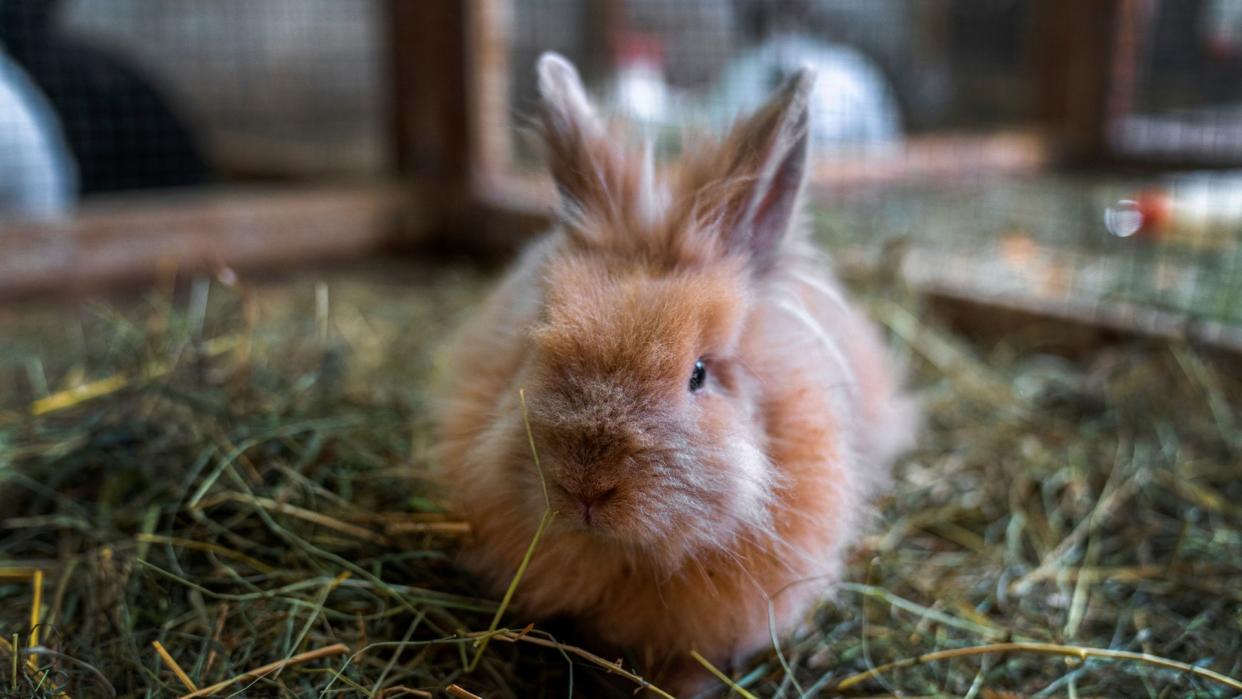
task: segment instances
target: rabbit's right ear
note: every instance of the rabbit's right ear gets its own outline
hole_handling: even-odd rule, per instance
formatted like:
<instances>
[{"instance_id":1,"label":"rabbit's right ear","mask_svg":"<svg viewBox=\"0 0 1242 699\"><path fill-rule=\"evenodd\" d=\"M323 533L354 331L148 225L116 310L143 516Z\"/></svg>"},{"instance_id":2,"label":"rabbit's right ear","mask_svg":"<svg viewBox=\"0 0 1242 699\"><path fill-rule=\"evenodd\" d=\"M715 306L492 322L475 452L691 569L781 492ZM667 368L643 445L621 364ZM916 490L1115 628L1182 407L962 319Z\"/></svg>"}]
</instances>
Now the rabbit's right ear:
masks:
<instances>
[{"instance_id":1,"label":"rabbit's right ear","mask_svg":"<svg viewBox=\"0 0 1242 699\"><path fill-rule=\"evenodd\" d=\"M815 72L805 67L792 75L764 106L736 126L724 144L724 155L728 158L727 177L741 185L722 204L729 225L723 233L728 248L749 257L755 270L762 272L770 268L797 212L808 169L810 96L815 80Z\"/></svg>"},{"instance_id":2,"label":"rabbit's right ear","mask_svg":"<svg viewBox=\"0 0 1242 699\"><path fill-rule=\"evenodd\" d=\"M542 100L540 112L542 135L547 151L548 165L561 195L568 205L582 207L607 194L602 170L607 167L600 157L607 152L604 127L588 97L576 70L570 62L559 54L548 52L541 56L537 64L538 87Z\"/></svg>"}]
</instances>

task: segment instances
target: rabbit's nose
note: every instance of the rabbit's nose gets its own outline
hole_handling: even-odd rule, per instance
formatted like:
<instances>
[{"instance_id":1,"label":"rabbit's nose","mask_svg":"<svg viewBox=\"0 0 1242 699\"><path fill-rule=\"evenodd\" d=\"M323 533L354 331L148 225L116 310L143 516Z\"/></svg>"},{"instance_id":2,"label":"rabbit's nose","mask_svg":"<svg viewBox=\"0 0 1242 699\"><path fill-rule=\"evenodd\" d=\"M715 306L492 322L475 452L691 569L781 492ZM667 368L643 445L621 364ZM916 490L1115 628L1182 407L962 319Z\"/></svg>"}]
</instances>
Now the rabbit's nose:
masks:
<instances>
[{"instance_id":1,"label":"rabbit's nose","mask_svg":"<svg viewBox=\"0 0 1242 699\"><path fill-rule=\"evenodd\" d=\"M599 507L613 496L616 490L614 487L606 490L588 495L580 493L573 495L576 501L579 509L579 514L585 524L590 525L592 524L593 511L597 512Z\"/></svg>"}]
</instances>

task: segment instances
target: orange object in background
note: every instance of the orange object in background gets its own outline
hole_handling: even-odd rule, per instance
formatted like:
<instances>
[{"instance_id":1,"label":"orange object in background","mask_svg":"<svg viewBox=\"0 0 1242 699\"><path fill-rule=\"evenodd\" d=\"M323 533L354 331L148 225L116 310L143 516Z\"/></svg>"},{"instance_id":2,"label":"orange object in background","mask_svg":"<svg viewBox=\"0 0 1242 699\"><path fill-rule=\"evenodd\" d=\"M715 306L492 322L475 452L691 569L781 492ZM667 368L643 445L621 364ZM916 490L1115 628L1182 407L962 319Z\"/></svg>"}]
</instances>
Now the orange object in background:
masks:
<instances>
[{"instance_id":1,"label":"orange object in background","mask_svg":"<svg viewBox=\"0 0 1242 699\"><path fill-rule=\"evenodd\" d=\"M1217 243L1242 234L1242 171L1192 172L1171 176L1163 184L1145 189L1136 194L1130 204L1136 213L1138 226L1135 237L1150 240L1210 241Z\"/></svg>"},{"instance_id":2,"label":"orange object in background","mask_svg":"<svg viewBox=\"0 0 1242 699\"><path fill-rule=\"evenodd\" d=\"M1141 222L1138 234L1143 237L1152 238L1159 238L1163 229L1169 221L1171 204L1168 192L1157 188L1142 191L1135 199L1137 204Z\"/></svg>"}]
</instances>

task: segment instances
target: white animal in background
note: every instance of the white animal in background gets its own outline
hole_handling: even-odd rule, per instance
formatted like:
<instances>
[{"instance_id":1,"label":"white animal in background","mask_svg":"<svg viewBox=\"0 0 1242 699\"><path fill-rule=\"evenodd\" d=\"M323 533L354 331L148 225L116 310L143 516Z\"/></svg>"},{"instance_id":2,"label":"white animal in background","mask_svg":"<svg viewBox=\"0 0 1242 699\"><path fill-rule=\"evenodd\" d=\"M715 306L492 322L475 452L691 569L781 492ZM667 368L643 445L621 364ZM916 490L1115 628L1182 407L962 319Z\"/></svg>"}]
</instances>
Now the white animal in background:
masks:
<instances>
[{"instance_id":1,"label":"white animal in background","mask_svg":"<svg viewBox=\"0 0 1242 699\"><path fill-rule=\"evenodd\" d=\"M674 101L678 99L673 90L665 80L664 48L656 36L631 33L620 36L620 47L614 60L614 73L604 96L604 104L612 111L625 117L639 127L667 127L675 123Z\"/></svg>"},{"instance_id":2,"label":"white animal in background","mask_svg":"<svg viewBox=\"0 0 1242 699\"><path fill-rule=\"evenodd\" d=\"M60 129L59 120L38 89L20 68L0 51L0 219L46 219L65 214L73 205L76 195L76 167Z\"/></svg>"},{"instance_id":3,"label":"white animal in background","mask_svg":"<svg viewBox=\"0 0 1242 699\"><path fill-rule=\"evenodd\" d=\"M900 113L894 93L880 69L864 55L850 48L800 35L787 34L775 36L732 60L722 72L714 101L714 119L723 125L731 122L735 114L757 108L785 78L803 68L814 70L819 77L810 99L812 138L813 145L818 148L858 146L874 149L891 147L900 141L902 131Z\"/></svg>"},{"instance_id":4,"label":"white animal in background","mask_svg":"<svg viewBox=\"0 0 1242 699\"><path fill-rule=\"evenodd\" d=\"M1235 56L1242 48L1242 3L1237 0L1208 0L1201 11L1201 31L1210 50L1220 57Z\"/></svg>"}]
</instances>

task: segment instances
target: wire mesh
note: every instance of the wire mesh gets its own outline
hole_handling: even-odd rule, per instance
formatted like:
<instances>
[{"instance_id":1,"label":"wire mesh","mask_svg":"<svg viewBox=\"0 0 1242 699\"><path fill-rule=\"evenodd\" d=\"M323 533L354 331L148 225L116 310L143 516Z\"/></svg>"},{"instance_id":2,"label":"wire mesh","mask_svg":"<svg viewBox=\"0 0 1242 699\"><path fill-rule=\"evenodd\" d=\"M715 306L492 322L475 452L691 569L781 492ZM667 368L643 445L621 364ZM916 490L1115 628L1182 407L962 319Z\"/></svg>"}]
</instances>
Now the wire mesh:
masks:
<instances>
[{"instance_id":1,"label":"wire mesh","mask_svg":"<svg viewBox=\"0 0 1242 699\"><path fill-rule=\"evenodd\" d=\"M907 274L929 289L1162 332L1234 333L1242 324L1242 178L1232 174L1142 170L1117 165L1065 173L1048 170L1021 137L1037 133L1041 65L1038 6L1030 2L790 0L697 0L675 3L642 0L584 3L555 0L518 0L512 8L510 106L506 128L520 128L535 109L534 60L542 50L561 51L577 64L601 104L661 138L690 124L722 130L738 112L755 107L795 67L810 63L821 75L812 106L816 148L810 221L843 262L878 259L903 248ZM1136 78L1111 65L1115 103L1183 115L1190 109L1210 109L1211 119L1199 122L1205 138L1225 140L1242 125L1242 112L1221 107L1239 92L1232 41L1242 42L1242 3L1226 0L1139 3L1147 13L1119 13L1115 35L1100 35L1102 61L1115 60L1114 41L1128 40L1135 46ZM523 169L537 167L521 138L514 138L516 160ZM1151 131L1162 148L1177 154L1180 142ZM1101 127L1120 133L1134 110Z\"/></svg>"},{"instance_id":2,"label":"wire mesh","mask_svg":"<svg viewBox=\"0 0 1242 699\"><path fill-rule=\"evenodd\" d=\"M0 161L0 191L22 188L55 203L32 207L14 195L0 195L0 217L68 212L78 197L114 191L202 185L235 179L373 175L388 161L383 137L385 84L379 0L340 3L329 0L272 0L261 3L235 0L4 0L0 1L0 130L6 154L18 152L17 142L30 154L22 161L7 157Z\"/></svg>"},{"instance_id":3,"label":"wire mesh","mask_svg":"<svg viewBox=\"0 0 1242 699\"><path fill-rule=\"evenodd\" d=\"M1139 2L1127 16L1125 30L1131 38L1118 54L1119 75L1116 122L1112 128L1112 137L1118 150L1147 158L1177 162L1198 162L1220 166L1242 162L1242 82L1237 79L1242 73L1242 3L1235 0L1188 0L1184 2Z\"/></svg>"},{"instance_id":4,"label":"wire mesh","mask_svg":"<svg viewBox=\"0 0 1242 699\"><path fill-rule=\"evenodd\" d=\"M786 72L807 62L821 75L814 103L816 162L810 219L841 260L873 260L906 248L908 273L928 286L971 297L1002 300L1093 317L1141 318L1170 327L1214 325L1220 333L1241 327L1242 177L1230 170L1197 173L1194 162L1240 163L1230 144L1241 131L1242 1L1236 0L1126 0L1114 34L1099 36L1114 77L1109 142L1120 153L1154 154L1190 169L1138 170L1115 167L1075 173L1050 172L1038 141L1041 33L1040 4L1024 0L686 0L491 0L470 5L499 29L486 39L505 42L502 78L476 84L508 92L507 101L473 95L488 110L474 116L507 163L519 174L538 172L537 156L515 132L528 124L536 102L532 62L544 50L560 51L576 62L603 106L670 140L687 124L721 130L740 112L757 105ZM82 198L102 192L218 183L238 179L332 177L382 174L393 157L385 129L388 80L383 0L210 0L0 0L0 219L66 213ZM493 64L491 46L470 46L477 70Z\"/></svg>"}]
</instances>

